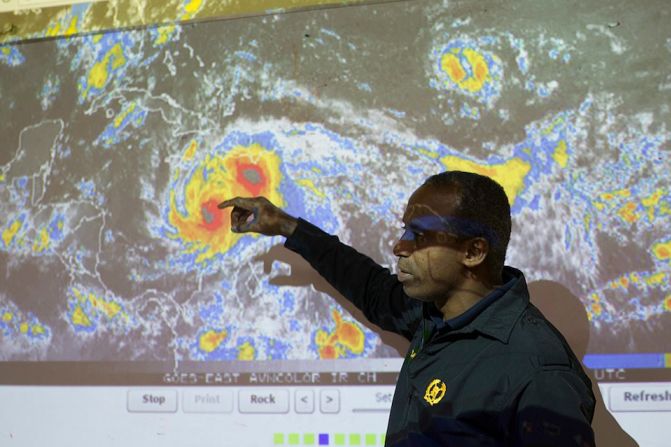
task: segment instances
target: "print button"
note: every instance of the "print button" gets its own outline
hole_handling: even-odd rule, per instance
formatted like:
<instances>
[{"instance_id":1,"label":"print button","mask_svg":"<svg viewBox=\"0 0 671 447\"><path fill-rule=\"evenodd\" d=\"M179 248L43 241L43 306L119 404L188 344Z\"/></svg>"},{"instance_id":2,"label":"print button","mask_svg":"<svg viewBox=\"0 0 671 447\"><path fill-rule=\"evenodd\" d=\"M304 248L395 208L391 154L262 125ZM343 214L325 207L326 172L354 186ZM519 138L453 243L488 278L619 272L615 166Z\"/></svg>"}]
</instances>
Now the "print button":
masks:
<instances>
[{"instance_id":1,"label":"print button","mask_svg":"<svg viewBox=\"0 0 671 447\"><path fill-rule=\"evenodd\" d=\"M196 390L190 389L183 392L183 411L186 413L231 413L233 410L233 392L229 390L216 391L208 390Z\"/></svg>"}]
</instances>

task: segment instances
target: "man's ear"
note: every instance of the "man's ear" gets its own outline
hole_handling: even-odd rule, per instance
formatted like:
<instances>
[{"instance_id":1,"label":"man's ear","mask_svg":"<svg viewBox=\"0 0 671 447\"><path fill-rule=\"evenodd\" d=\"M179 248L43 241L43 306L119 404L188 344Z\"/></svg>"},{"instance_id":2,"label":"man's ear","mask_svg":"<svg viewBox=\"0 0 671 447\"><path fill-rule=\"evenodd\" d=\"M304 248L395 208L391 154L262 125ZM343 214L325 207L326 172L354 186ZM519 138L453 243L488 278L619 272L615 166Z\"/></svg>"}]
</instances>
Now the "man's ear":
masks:
<instances>
[{"instance_id":1,"label":"man's ear","mask_svg":"<svg viewBox=\"0 0 671 447\"><path fill-rule=\"evenodd\" d=\"M465 244L462 261L465 266L469 268L473 268L483 264L489 252L489 244L487 240L480 237L476 237L466 241Z\"/></svg>"}]
</instances>

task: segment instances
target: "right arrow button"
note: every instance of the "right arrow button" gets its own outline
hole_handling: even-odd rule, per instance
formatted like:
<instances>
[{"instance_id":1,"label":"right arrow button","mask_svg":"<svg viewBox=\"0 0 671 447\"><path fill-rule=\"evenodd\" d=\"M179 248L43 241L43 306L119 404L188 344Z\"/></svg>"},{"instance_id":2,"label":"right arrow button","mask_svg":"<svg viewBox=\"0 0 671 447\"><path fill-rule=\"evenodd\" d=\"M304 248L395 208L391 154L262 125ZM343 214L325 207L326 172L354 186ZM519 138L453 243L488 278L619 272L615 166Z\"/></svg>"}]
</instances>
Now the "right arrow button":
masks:
<instances>
[{"instance_id":1,"label":"right arrow button","mask_svg":"<svg viewBox=\"0 0 671 447\"><path fill-rule=\"evenodd\" d=\"M322 389L320 392L320 410L322 413L333 414L340 412L340 394L338 389Z\"/></svg>"}]
</instances>

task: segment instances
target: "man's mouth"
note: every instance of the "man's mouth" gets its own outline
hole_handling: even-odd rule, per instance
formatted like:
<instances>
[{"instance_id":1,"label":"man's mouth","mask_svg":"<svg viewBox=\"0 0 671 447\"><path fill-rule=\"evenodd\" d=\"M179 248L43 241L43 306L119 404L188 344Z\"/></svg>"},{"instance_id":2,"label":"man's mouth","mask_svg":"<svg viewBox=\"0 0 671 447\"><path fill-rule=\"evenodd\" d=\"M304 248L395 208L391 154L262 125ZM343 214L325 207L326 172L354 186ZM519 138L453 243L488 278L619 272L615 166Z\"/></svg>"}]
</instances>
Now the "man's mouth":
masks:
<instances>
[{"instance_id":1,"label":"man's mouth","mask_svg":"<svg viewBox=\"0 0 671 447\"><path fill-rule=\"evenodd\" d=\"M400 282L404 282L414 278L413 274L405 270L399 266L397 270L398 270L397 277Z\"/></svg>"}]
</instances>

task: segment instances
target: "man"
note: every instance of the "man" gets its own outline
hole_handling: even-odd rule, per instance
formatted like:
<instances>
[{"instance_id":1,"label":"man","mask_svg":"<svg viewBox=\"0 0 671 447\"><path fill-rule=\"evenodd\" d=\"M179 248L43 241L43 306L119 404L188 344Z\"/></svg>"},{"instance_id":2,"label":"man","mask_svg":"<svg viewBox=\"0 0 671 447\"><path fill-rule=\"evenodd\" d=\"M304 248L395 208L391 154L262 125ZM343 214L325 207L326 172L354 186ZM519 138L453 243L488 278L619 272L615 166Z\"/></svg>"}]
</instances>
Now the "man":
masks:
<instances>
[{"instance_id":1,"label":"man","mask_svg":"<svg viewBox=\"0 0 671 447\"><path fill-rule=\"evenodd\" d=\"M487 177L459 171L449 171L431 177L411 195L403 217L405 231L393 248L398 260L398 273L394 275L370 259L305 221L290 216L263 198L236 198L220 203L219 208L233 206L231 221L233 231L286 236L285 246L301 255L337 290L361 309L369 320L384 329L401 334L412 342L399 376L390 414L386 442L388 446L590 446L594 445L591 424L594 406L591 384L565 340L529 301L525 279L520 271L503 265L511 227L509 202L501 186Z\"/></svg>"}]
</instances>

